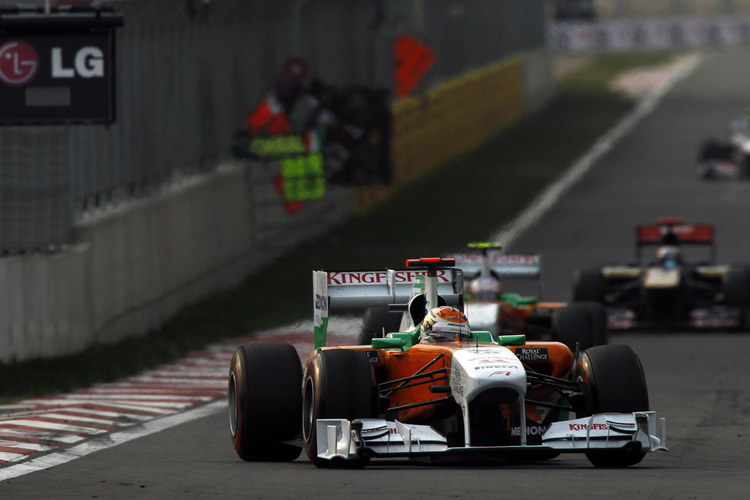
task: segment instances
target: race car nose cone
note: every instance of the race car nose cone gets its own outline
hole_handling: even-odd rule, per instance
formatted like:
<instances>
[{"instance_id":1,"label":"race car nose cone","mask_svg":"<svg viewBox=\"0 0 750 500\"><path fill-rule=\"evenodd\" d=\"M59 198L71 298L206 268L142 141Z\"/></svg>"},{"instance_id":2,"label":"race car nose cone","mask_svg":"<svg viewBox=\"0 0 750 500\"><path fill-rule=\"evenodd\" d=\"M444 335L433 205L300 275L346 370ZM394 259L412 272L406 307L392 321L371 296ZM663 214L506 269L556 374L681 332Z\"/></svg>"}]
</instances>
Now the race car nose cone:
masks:
<instances>
[{"instance_id":1,"label":"race car nose cone","mask_svg":"<svg viewBox=\"0 0 750 500\"><path fill-rule=\"evenodd\" d=\"M509 349L499 346L483 348L469 348L454 352L451 367L450 384L454 397L460 405L470 402L479 394L490 390L503 400L497 403L514 402L526 393L526 372L521 362Z\"/></svg>"}]
</instances>

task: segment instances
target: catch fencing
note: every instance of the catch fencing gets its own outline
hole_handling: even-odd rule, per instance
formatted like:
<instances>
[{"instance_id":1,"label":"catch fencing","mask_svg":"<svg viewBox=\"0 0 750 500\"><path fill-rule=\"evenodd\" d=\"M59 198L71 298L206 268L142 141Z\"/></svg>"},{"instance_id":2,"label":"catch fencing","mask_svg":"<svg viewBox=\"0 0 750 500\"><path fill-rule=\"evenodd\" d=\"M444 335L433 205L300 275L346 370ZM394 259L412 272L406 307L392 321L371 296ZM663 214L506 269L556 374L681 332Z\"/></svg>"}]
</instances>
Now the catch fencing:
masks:
<instances>
[{"instance_id":1,"label":"catch fencing","mask_svg":"<svg viewBox=\"0 0 750 500\"><path fill-rule=\"evenodd\" d=\"M543 0L510 0L501 2L432 0L428 2L396 0L355 1L347 0L117 0L106 3L124 16L124 26L116 29L116 122L111 125L8 126L0 128L0 255L58 251L73 240L75 223L88 212L111 208L133 199L146 198L183 179L212 171L231 158L231 136L243 126L244 118L274 83L284 59L299 54L307 60L314 76L331 85L364 85L393 89L393 39L400 33L416 34L437 53L437 62L421 83L418 91L521 51L534 49L544 45Z\"/></svg>"}]
</instances>

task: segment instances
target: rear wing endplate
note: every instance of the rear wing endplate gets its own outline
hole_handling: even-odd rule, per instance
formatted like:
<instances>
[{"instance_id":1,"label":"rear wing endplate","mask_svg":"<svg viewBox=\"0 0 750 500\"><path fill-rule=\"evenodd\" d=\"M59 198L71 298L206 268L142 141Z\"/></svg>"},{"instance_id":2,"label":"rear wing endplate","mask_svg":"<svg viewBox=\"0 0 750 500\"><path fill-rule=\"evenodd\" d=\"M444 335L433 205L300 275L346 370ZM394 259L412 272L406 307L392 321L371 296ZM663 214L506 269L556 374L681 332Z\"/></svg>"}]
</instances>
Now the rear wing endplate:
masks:
<instances>
[{"instance_id":1,"label":"rear wing endplate","mask_svg":"<svg viewBox=\"0 0 750 500\"><path fill-rule=\"evenodd\" d=\"M488 272L500 279L539 279L541 275L541 254L500 254L484 255L477 253L448 254L447 258L455 258L456 266L462 269L468 279ZM486 270L482 267L486 265Z\"/></svg>"}]
</instances>

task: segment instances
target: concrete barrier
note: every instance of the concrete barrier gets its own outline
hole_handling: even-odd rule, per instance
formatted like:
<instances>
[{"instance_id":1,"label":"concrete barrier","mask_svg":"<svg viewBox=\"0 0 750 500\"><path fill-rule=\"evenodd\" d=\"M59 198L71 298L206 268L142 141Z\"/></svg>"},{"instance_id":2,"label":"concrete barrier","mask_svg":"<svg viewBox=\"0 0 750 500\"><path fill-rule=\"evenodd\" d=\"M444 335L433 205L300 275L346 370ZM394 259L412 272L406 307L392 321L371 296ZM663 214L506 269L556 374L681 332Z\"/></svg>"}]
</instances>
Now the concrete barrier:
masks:
<instances>
[{"instance_id":1,"label":"concrete barrier","mask_svg":"<svg viewBox=\"0 0 750 500\"><path fill-rule=\"evenodd\" d=\"M551 69L545 69L546 55L539 53L503 61L432 89L426 96L396 103L393 152L398 184L358 189L327 186L325 199L306 203L292 212L277 189L275 180L280 168L277 163L240 163L224 166L211 174L177 181L151 197L89 215L76 226L75 244L58 253L4 258L0 260L0 363L77 353L94 344L116 342L130 336L144 335L159 328L175 312L211 293L238 285L252 272L300 242L317 235L396 188L457 153L479 144L498 129L511 123L533 105L539 106L552 92Z\"/></svg>"}]
</instances>

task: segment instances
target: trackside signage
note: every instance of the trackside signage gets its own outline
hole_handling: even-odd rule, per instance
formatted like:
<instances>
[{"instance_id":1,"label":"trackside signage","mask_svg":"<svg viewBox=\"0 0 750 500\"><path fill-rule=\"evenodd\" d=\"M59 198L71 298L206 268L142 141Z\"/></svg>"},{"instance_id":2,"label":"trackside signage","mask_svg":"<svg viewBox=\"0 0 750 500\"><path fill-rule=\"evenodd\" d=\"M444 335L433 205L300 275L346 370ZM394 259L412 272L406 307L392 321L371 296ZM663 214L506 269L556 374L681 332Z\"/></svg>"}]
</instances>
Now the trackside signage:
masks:
<instances>
[{"instance_id":1,"label":"trackside signage","mask_svg":"<svg viewBox=\"0 0 750 500\"><path fill-rule=\"evenodd\" d=\"M334 286L361 285L386 285L388 282L388 275L387 271L354 271L350 272L328 272L328 286ZM403 270L394 272L394 284L406 284L413 283L418 275L424 275L426 271L411 271ZM451 283L451 274L445 270L437 270L437 279L438 283Z\"/></svg>"},{"instance_id":2,"label":"trackside signage","mask_svg":"<svg viewBox=\"0 0 750 500\"><path fill-rule=\"evenodd\" d=\"M115 120L115 75L114 26L122 25L122 17L117 17L104 23L95 13L83 13L72 17L61 14L0 15L0 124L35 124L110 123Z\"/></svg>"}]
</instances>

